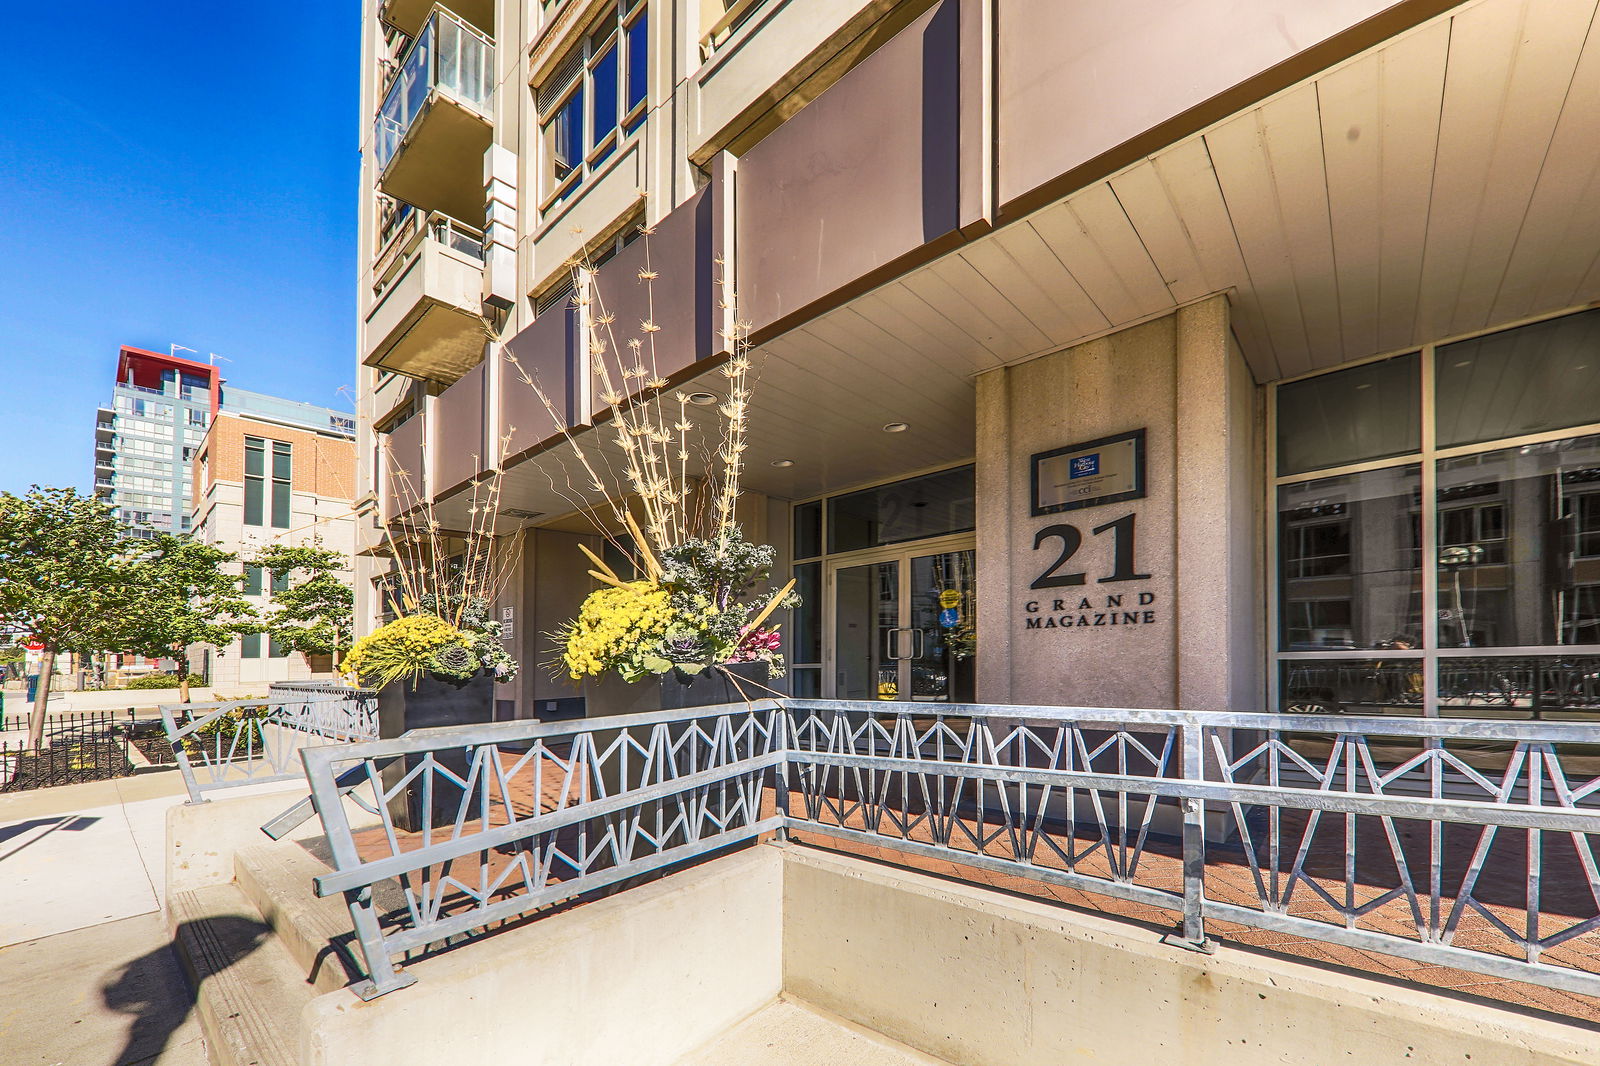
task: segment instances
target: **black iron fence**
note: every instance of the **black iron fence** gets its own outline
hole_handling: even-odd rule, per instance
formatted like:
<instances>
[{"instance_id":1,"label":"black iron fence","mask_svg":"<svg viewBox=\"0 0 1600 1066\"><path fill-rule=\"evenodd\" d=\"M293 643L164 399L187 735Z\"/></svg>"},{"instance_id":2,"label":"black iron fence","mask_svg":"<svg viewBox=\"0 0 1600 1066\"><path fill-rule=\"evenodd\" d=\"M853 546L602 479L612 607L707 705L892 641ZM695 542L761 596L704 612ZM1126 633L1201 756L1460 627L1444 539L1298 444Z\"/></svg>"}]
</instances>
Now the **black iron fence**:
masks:
<instances>
[{"instance_id":1,"label":"black iron fence","mask_svg":"<svg viewBox=\"0 0 1600 1066\"><path fill-rule=\"evenodd\" d=\"M136 726L131 713L101 711L50 715L45 716L42 743L37 748L30 745L31 716L21 715L5 720L5 732L0 735L0 793L123 777L133 772L133 762L130 753Z\"/></svg>"}]
</instances>

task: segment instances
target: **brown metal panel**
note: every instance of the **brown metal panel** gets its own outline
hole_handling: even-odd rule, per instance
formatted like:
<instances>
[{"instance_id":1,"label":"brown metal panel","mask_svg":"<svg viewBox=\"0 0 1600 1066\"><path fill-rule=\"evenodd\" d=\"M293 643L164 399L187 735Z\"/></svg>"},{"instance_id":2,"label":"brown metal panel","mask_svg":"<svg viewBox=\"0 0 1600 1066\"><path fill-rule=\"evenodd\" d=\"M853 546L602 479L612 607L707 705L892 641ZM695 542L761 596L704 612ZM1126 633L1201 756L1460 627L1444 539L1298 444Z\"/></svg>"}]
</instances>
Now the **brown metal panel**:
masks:
<instances>
[{"instance_id":1,"label":"brown metal panel","mask_svg":"<svg viewBox=\"0 0 1600 1066\"><path fill-rule=\"evenodd\" d=\"M961 0L941 0L739 159L738 274L744 317L758 330L911 251L958 230L962 220L960 131L962 109Z\"/></svg>"},{"instance_id":2,"label":"brown metal panel","mask_svg":"<svg viewBox=\"0 0 1600 1066\"><path fill-rule=\"evenodd\" d=\"M711 237L712 201L707 189L701 189L655 226L652 233L631 243L597 271L594 286L597 312L602 309L615 318L610 327L600 327L608 348L628 362L630 340L639 340L643 365L656 376L666 379L711 354L714 306ZM607 405L596 396L594 414L607 410ZM647 270L659 276L647 283L639 275ZM641 329L647 320L660 328L652 333Z\"/></svg>"},{"instance_id":3,"label":"brown metal panel","mask_svg":"<svg viewBox=\"0 0 1600 1066\"><path fill-rule=\"evenodd\" d=\"M484 397L486 365L481 362L436 399L434 413L434 425L430 443L433 450L435 482L430 488L435 498L448 492L475 476L494 459L492 451L486 450Z\"/></svg>"},{"instance_id":4,"label":"brown metal panel","mask_svg":"<svg viewBox=\"0 0 1600 1066\"><path fill-rule=\"evenodd\" d=\"M419 415L407 420L388 434L387 446L382 449L386 491L384 514L386 518L393 518L415 507L420 503L424 488L423 416Z\"/></svg>"},{"instance_id":5,"label":"brown metal panel","mask_svg":"<svg viewBox=\"0 0 1600 1066\"><path fill-rule=\"evenodd\" d=\"M508 457L516 456L574 424L579 384L573 377L577 347L575 310L564 302L545 310L533 323L504 344L499 403L500 424ZM557 425L533 386L523 379L526 373L551 400L561 424Z\"/></svg>"}]
</instances>

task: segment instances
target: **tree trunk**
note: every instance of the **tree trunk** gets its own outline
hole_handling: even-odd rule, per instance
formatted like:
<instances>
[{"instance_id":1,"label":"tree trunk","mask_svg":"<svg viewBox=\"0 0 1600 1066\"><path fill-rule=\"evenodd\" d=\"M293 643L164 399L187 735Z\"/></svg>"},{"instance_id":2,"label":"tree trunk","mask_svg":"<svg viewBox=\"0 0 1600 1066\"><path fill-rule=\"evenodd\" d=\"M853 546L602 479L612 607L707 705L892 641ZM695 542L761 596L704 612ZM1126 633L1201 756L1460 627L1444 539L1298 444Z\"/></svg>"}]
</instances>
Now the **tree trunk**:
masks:
<instances>
[{"instance_id":1,"label":"tree trunk","mask_svg":"<svg viewBox=\"0 0 1600 1066\"><path fill-rule=\"evenodd\" d=\"M45 748L44 737L45 720L56 656L55 649L47 648L43 654L39 679L37 686L29 732L29 747L37 749Z\"/></svg>"},{"instance_id":2,"label":"tree trunk","mask_svg":"<svg viewBox=\"0 0 1600 1066\"><path fill-rule=\"evenodd\" d=\"M181 670L180 675L179 687L180 691L180 702L187 703L190 701L190 689L189 676L186 668Z\"/></svg>"}]
</instances>

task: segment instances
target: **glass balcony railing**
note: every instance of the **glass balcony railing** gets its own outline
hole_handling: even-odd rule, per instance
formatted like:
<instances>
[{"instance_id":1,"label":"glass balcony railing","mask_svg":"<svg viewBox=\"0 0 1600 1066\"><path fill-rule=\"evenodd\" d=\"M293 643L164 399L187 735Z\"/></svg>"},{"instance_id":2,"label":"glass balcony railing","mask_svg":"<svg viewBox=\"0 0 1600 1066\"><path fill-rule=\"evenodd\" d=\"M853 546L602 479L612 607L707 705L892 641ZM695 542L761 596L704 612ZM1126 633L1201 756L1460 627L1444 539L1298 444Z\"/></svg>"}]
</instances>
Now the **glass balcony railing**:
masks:
<instances>
[{"instance_id":1,"label":"glass balcony railing","mask_svg":"<svg viewBox=\"0 0 1600 1066\"><path fill-rule=\"evenodd\" d=\"M442 7L436 6L401 61L399 71L388 91L375 125L377 161L380 172L388 166L416 118L423 112L433 92L442 91L468 106L487 113L493 82L493 40Z\"/></svg>"}]
</instances>

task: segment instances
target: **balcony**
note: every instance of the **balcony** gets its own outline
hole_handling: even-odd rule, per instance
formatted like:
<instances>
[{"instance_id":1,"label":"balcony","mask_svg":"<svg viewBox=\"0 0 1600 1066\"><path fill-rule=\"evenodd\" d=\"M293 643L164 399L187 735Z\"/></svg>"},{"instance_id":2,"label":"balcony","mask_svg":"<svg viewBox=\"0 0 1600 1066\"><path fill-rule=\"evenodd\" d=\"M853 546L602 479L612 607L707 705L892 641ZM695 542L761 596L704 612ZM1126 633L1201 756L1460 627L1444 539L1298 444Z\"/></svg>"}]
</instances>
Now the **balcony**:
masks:
<instances>
[{"instance_id":1,"label":"balcony","mask_svg":"<svg viewBox=\"0 0 1600 1066\"><path fill-rule=\"evenodd\" d=\"M379 5L379 16L381 20L411 38L415 38L425 23L434 5L432 0L384 0ZM487 34L493 35L494 0L455 0L453 10L458 16Z\"/></svg>"},{"instance_id":2,"label":"balcony","mask_svg":"<svg viewBox=\"0 0 1600 1066\"><path fill-rule=\"evenodd\" d=\"M95 429L97 442L104 442L108 443L112 440L114 433L114 421L108 418L101 418L97 420Z\"/></svg>"},{"instance_id":3,"label":"balcony","mask_svg":"<svg viewBox=\"0 0 1600 1066\"><path fill-rule=\"evenodd\" d=\"M108 497L111 493L114 487L114 483L113 479L106 477L96 477L94 483L94 492L97 497Z\"/></svg>"},{"instance_id":4,"label":"balcony","mask_svg":"<svg viewBox=\"0 0 1600 1066\"><path fill-rule=\"evenodd\" d=\"M424 218L415 210L398 224L375 268L374 303L367 316L365 366L449 384L481 361L485 337L480 316L483 263L483 233L436 211Z\"/></svg>"},{"instance_id":5,"label":"balcony","mask_svg":"<svg viewBox=\"0 0 1600 1066\"><path fill-rule=\"evenodd\" d=\"M481 218L484 204L481 158L493 139L489 103L493 85L494 41L447 9L435 6L421 31L404 54L375 123L376 160L384 193L427 210L437 210L459 218Z\"/></svg>"}]
</instances>

